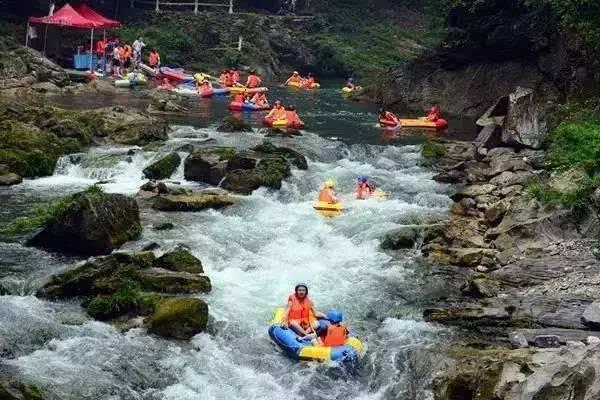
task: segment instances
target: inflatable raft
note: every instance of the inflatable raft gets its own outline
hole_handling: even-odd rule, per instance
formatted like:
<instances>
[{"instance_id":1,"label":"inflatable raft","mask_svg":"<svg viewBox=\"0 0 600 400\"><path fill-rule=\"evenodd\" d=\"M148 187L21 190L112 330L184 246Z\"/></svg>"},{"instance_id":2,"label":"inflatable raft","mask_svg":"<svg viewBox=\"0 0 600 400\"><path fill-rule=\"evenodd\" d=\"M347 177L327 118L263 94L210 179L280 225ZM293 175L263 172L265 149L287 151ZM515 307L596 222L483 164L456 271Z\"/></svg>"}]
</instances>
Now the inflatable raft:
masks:
<instances>
[{"instance_id":1,"label":"inflatable raft","mask_svg":"<svg viewBox=\"0 0 600 400\"><path fill-rule=\"evenodd\" d=\"M314 206L314 209L320 214L327 217L335 217L341 214L344 208L342 203L338 201L337 203L332 203L321 201L317 201Z\"/></svg>"},{"instance_id":2,"label":"inflatable raft","mask_svg":"<svg viewBox=\"0 0 600 400\"><path fill-rule=\"evenodd\" d=\"M227 95L230 93L229 88L211 88L213 89L201 90L200 91L196 93L201 97L206 97L204 98L211 97L217 95Z\"/></svg>"},{"instance_id":3,"label":"inflatable raft","mask_svg":"<svg viewBox=\"0 0 600 400\"><path fill-rule=\"evenodd\" d=\"M180 83L193 83L195 80L193 76L185 73L183 69L175 69L167 67L160 67L160 73L161 77L166 78L173 82Z\"/></svg>"},{"instance_id":4,"label":"inflatable raft","mask_svg":"<svg viewBox=\"0 0 600 400\"><path fill-rule=\"evenodd\" d=\"M243 87L234 86L228 88L230 92L230 93L235 94L248 94L263 93L268 92L268 88L266 87L249 88Z\"/></svg>"},{"instance_id":5,"label":"inflatable raft","mask_svg":"<svg viewBox=\"0 0 600 400\"><path fill-rule=\"evenodd\" d=\"M276 308L269 328L268 333L272 341L286 353L290 357L294 359L312 361L332 361L351 364L356 363L364 350L364 346L360 340L355 337L350 336L342 346L330 347L321 346L312 344L310 339L299 340L299 336L291 329L286 329L281 327L284 312L284 308ZM317 333L325 332L329 323L324 320L318 320L319 326Z\"/></svg>"},{"instance_id":6,"label":"inflatable raft","mask_svg":"<svg viewBox=\"0 0 600 400\"><path fill-rule=\"evenodd\" d=\"M402 126L399 124L397 124L392 121L381 119L380 118L379 123L381 128L388 129L398 129Z\"/></svg>"},{"instance_id":7,"label":"inflatable raft","mask_svg":"<svg viewBox=\"0 0 600 400\"><path fill-rule=\"evenodd\" d=\"M289 87L298 88L308 89L309 90L316 89L320 88L320 84L315 82L309 87L303 84L294 82L290 82L286 85Z\"/></svg>"},{"instance_id":8,"label":"inflatable raft","mask_svg":"<svg viewBox=\"0 0 600 400\"><path fill-rule=\"evenodd\" d=\"M260 106L247 102L238 102L234 101L229 103L229 109L235 111L259 111L268 110L271 108L268 104Z\"/></svg>"},{"instance_id":9,"label":"inflatable raft","mask_svg":"<svg viewBox=\"0 0 600 400\"><path fill-rule=\"evenodd\" d=\"M401 126L407 128L423 128L442 129L447 128L448 124L446 120L440 118L434 122L430 121L423 120L417 119L400 119Z\"/></svg>"},{"instance_id":10,"label":"inflatable raft","mask_svg":"<svg viewBox=\"0 0 600 400\"><path fill-rule=\"evenodd\" d=\"M303 122L299 120L295 121L289 121L289 122L285 119L278 119L276 120L272 118L264 118L263 120L263 124L269 127L278 128L287 128L300 129L304 127L304 123Z\"/></svg>"},{"instance_id":11,"label":"inflatable raft","mask_svg":"<svg viewBox=\"0 0 600 400\"><path fill-rule=\"evenodd\" d=\"M138 85L143 85L147 83L147 79L145 75L141 73L133 73L133 72L126 75L124 79L118 79L113 82L116 87L132 87Z\"/></svg>"}]
</instances>

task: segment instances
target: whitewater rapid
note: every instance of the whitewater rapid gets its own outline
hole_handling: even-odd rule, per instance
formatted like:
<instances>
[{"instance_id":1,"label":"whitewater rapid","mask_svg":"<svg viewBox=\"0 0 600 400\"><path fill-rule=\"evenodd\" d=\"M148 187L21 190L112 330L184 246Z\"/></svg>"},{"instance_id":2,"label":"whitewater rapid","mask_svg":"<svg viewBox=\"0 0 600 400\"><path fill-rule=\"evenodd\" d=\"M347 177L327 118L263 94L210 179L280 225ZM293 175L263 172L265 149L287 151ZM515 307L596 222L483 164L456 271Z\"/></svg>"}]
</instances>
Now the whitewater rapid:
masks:
<instances>
[{"instance_id":1,"label":"whitewater rapid","mask_svg":"<svg viewBox=\"0 0 600 400\"><path fill-rule=\"evenodd\" d=\"M159 253L184 243L201 260L213 284L213 292L203 297L210 306L210 330L193 338L190 342L171 342L147 335L142 328L123 333L111 325L89 320L76 302L50 303L31 296L0 296L0 350L5 349L1 366L59 399L229 400L234 399L431 399L428 387L434 365L439 361L448 331L421 321L418 316L398 311L403 299L397 295L417 265L409 251L398 260L379 249L382 234L398 226L440 220L448 208L447 188L431 180L431 172L420 165L420 146L348 145L306 133L298 139L274 138L274 144L291 146L312 157L307 171L295 170L279 192L260 189L243 198L240 206L220 211L210 210L198 213L160 213L142 209L143 239L126 247L133 249L151 241L160 244ZM274 307L282 306L297 282L305 282L318 309L341 309L352 330L367 343L368 350L359 369L350 374L330 365L301 363L287 359L269 342L266 331ZM155 153L123 147L93 149L77 158L63 158L54 176L25 182L25 192L71 192L102 180L106 191L133 195L144 182L142 169L166 151L179 151L186 143L249 146L263 141L261 130L243 136L218 134L214 128L175 127L166 146ZM347 211L331 220L316 214L311 206L322 181L333 178ZM389 194L387 200L355 201L351 195L356 175L365 175ZM32 267L24 281L35 275L34 287L51 273L65 268L64 261L55 258ZM168 182L185 187L201 186L184 180L181 168ZM155 231L151 227L168 220L177 227L169 231Z\"/></svg>"}]
</instances>

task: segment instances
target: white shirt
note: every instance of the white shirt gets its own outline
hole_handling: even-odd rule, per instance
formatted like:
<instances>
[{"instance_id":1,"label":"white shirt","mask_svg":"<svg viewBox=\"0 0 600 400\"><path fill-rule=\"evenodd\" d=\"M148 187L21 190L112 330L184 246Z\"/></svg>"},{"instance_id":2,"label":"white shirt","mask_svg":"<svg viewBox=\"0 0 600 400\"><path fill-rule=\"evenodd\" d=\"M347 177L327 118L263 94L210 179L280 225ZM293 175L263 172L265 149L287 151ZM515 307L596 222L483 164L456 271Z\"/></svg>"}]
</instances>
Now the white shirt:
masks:
<instances>
[{"instance_id":1,"label":"white shirt","mask_svg":"<svg viewBox=\"0 0 600 400\"><path fill-rule=\"evenodd\" d=\"M145 43L142 42L138 40L135 40L132 46L134 51L141 53L142 48L145 47Z\"/></svg>"}]
</instances>

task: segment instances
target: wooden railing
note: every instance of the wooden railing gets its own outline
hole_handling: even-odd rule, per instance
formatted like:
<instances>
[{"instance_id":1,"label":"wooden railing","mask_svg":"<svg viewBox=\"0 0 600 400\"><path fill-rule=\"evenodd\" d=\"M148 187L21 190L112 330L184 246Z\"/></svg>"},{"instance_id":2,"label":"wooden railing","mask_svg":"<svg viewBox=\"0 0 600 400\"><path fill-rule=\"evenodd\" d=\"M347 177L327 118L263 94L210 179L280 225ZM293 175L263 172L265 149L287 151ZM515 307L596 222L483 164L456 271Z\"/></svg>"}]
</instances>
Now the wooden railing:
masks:
<instances>
[{"instance_id":1,"label":"wooden railing","mask_svg":"<svg viewBox=\"0 0 600 400\"><path fill-rule=\"evenodd\" d=\"M135 3L154 5L155 12L160 12L161 6L166 7L193 7L194 13L195 14L199 13L199 7L219 7L228 8L228 13L233 15L233 0L229 0L228 3L224 3L210 2L212 3L201 2L197 0L182 2L164 1L158 0L130 0L130 7L133 8L135 7Z\"/></svg>"}]
</instances>

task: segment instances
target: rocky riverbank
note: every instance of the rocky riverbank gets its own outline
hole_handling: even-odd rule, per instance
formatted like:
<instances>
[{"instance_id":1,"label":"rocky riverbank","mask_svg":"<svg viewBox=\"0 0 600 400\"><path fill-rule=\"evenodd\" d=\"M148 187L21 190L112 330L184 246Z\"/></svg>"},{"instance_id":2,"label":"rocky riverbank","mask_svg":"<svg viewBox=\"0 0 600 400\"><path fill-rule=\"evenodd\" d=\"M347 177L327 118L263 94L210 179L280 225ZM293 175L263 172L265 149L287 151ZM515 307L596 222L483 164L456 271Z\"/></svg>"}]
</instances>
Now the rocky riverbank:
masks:
<instances>
[{"instance_id":1,"label":"rocky riverbank","mask_svg":"<svg viewBox=\"0 0 600 400\"><path fill-rule=\"evenodd\" d=\"M480 398L491 399L561 399L573 397L592 400L598 396L597 375L600 335L599 326L600 265L595 236L600 226L598 192L590 189L586 172L579 167L550 171L546 167L544 146L547 133L545 125L536 123L545 120L540 108L536 109L532 91L519 89L506 99L504 114L485 115L477 142L471 143L439 140L425 145L424 150L437 174L432 179L454 185L453 204L445 223L425 227L409 227L390 233L383 244L388 248L404 248L422 242L421 255L435 264L448 265L437 272L441 275L450 274L449 281L455 281L459 275L464 281L423 311L425 321L453 325L480 336L479 342L467 341L467 347L454 349L451 356L455 361L443 367L434 383L436 399ZM539 187L567 198L576 194L583 197L582 201L569 205L547 201L537 193Z\"/></svg>"}]
</instances>

